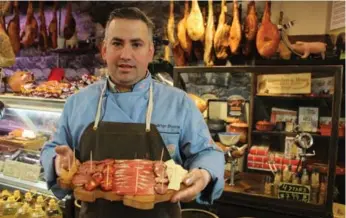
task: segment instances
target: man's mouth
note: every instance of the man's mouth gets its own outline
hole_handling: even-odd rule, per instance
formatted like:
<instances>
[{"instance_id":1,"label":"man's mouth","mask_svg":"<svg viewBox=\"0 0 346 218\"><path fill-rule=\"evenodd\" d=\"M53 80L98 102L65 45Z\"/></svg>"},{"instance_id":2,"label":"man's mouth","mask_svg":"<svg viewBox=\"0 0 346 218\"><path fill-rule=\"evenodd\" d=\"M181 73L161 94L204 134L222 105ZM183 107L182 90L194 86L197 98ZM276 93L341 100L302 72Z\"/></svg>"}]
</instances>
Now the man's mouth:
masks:
<instances>
[{"instance_id":1,"label":"man's mouth","mask_svg":"<svg viewBox=\"0 0 346 218\"><path fill-rule=\"evenodd\" d=\"M125 64L121 64L117 66L120 68L127 69L135 68L134 67L133 65Z\"/></svg>"}]
</instances>

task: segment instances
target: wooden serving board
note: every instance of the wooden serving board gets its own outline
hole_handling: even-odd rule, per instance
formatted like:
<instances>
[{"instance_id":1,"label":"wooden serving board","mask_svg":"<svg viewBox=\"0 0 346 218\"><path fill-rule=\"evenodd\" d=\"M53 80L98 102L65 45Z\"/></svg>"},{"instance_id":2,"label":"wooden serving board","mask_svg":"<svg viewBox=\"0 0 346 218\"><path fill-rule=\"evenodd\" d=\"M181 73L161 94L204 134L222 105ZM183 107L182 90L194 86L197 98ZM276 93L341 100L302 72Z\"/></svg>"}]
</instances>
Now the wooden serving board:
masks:
<instances>
[{"instance_id":1,"label":"wooden serving board","mask_svg":"<svg viewBox=\"0 0 346 218\"><path fill-rule=\"evenodd\" d=\"M164 202L169 201L172 197L177 191L173 190L169 190L163 195L158 194L152 195L141 195L143 196L126 195L122 196L110 191L111 192L105 192L97 188L96 190L90 191L85 190L83 187L78 187L74 188L71 183L67 183L59 178L57 180L59 186L63 189L73 189L75 199L86 202L94 202L98 199L102 198L111 201L123 201L124 205L138 209L144 210L148 210L153 209L156 203ZM181 190L186 188L182 183L181 185Z\"/></svg>"}]
</instances>

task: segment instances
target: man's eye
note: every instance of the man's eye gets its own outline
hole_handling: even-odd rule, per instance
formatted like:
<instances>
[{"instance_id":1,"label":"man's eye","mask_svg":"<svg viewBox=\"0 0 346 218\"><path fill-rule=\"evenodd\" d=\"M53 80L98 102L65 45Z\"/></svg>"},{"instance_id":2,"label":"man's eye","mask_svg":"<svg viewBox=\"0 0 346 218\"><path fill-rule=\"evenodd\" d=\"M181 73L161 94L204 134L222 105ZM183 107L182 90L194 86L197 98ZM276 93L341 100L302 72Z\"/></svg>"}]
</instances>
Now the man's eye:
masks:
<instances>
[{"instance_id":1,"label":"man's eye","mask_svg":"<svg viewBox=\"0 0 346 218\"><path fill-rule=\"evenodd\" d=\"M142 46L142 44L140 43L133 43L133 47L137 48Z\"/></svg>"},{"instance_id":2,"label":"man's eye","mask_svg":"<svg viewBox=\"0 0 346 218\"><path fill-rule=\"evenodd\" d=\"M117 47L121 46L123 44L119 42L114 42L111 44Z\"/></svg>"}]
</instances>

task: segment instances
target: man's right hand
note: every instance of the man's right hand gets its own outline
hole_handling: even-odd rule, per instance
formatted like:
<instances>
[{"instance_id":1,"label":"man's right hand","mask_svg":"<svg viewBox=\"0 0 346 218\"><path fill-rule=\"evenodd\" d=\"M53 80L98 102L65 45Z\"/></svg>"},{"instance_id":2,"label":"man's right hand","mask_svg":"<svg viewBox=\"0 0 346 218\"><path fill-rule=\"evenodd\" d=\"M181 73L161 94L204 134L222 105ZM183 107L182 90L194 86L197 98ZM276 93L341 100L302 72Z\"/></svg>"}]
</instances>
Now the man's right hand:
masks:
<instances>
[{"instance_id":1,"label":"man's right hand","mask_svg":"<svg viewBox=\"0 0 346 218\"><path fill-rule=\"evenodd\" d=\"M61 170L63 169L68 170L72 165L75 157L74 156L73 152L69 146L67 145L60 145L62 146L57 146L55 149L56 154L57 154L55 158L55 170L58 177L61 175ZM79 162L80 161L76 160L77 164L79 164ZM70 166L67 165L71 164L70 165Z\"/></svg>"}]
</instances>

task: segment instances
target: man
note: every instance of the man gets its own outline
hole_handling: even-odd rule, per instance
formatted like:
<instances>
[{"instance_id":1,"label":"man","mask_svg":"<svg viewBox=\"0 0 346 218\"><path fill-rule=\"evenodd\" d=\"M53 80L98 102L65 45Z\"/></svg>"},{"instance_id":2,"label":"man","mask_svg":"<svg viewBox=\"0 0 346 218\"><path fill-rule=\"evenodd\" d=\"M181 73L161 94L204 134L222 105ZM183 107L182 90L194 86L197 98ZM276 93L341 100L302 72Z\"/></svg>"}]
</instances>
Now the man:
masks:
<instances>
[{"instance_id":1,"label":"man","mask_svg":"<svg viewBox=\"0 0 346 218\"><path fill-rule=\"evenodd\" d=\"M108 158L125 159L141 158L149 155L151 160L160 160L161 152L165 151L164 160L173 158L175 162L184 166L189 172L183 182L189 187L178 192L173 196L170 202L156 204L153 210L140 210L124 206L121 202L111 202L100 199L93 203L82 203L81 217L156 217L160 218L181 216L178 201L190 201L196 198L199 203L211 203L222 194L224 182L224 155L215 145L210 136L208 129L200 112L186 93L178 89L155 82L147 71L148 63L153 60L154 51L152 38L153 34L153 23L138 8L123 8L114 10L111 14L107 23L104 44L102 55L107 64L109 77L80 91L67 100L56 132L52 141L46 144L42 151L41 159L48 185L58 197L62 197L65 193L56 186L56 178L60 173L62 168L68 169L67 163L72 163L73 154L72 149L76 148L77 158L82 162L87 161L92 151L93 159L100 160Z\"/></svg>"}]
</instances>

